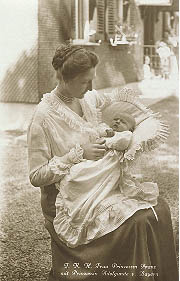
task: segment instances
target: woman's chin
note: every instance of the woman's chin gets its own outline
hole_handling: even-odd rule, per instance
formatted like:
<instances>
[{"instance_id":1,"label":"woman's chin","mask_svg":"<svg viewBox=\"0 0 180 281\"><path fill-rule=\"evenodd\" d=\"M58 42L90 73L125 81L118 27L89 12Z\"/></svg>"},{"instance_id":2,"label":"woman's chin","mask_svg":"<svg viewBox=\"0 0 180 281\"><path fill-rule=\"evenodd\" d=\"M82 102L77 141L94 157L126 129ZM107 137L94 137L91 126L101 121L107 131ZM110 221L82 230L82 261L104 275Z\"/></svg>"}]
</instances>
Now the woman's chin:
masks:
<instances>
[{"instance_id":1,"label":"woman's chin","mask_svg":"<svg viewBox=\"0 0 180 281\"><path fill-rule=\"evenodd\" d=\"M77 98L81 99L85 97L84 96L86 92L84 93L83 93Z\"/></svg>"}]
</instances>

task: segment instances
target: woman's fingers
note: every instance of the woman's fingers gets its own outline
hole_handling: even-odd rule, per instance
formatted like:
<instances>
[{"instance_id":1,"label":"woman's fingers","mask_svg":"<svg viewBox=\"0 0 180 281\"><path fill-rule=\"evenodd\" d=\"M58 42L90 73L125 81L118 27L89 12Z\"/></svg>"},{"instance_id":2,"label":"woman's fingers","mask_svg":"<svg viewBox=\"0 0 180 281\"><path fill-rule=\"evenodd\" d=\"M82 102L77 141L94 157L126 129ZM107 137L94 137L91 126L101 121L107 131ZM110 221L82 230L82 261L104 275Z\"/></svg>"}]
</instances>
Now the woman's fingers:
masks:
<instances>
[{"instance_id":1,"label":"woman's fingers","mask_svg":"<svg viewBox=\"0 0 180 281\"><path fill-rule=\"evenodd\" d=\"M93 143L89 143L82 145L81 145L84 151L83 157L85 158L83 159L93 160L97 160L103 158L104 155L106 151L104 143L105 143L105 142L104 138L102 142L102 139L101 142L102 144L97 143L91 144Z\"/></svg>"},{"instance_id":2,"label":"woman's fingers","mask_svg":"<svg viewBox=\"0 0 180 281\"><path fill-rule=\"evenodd\" d=\"M104 155L106 151L104 147L103 149L104 145L103 147L101 145L100 147L96 148L98 147L95 148L93 152L94 152L94 157L95 155L96 160L102 158Z\"/></svg>"},{"instance_id":3,"label":"woman's fingers","mask_svg":"<svg viewBox=\"0 0 180 281\"><path fill-rule=\"evenodd\" d=\"M105 149L105 144L96 144L95 143L94 148L100 150Z\"/></svg>"},{"instance_id":4,"label":"woman's fingers","mask_svg":"<svg viewBox=\"0 0 180 281\"><path fill-rule=\"evenodd\" d=\"M106 151L105 149L103 150L99 150L94 152L94 155L99 156L104 156L104 155Z\"/></svg>"},{"instance_id":5,"label":"woman's fingers","mask_svg":"<svg viewBox=\"0 0 180 281\"><path fill-rule=\"evenodd\" d=\"M93 151L94 151L95 154L102 155L106 152L105 146L101 147L95 147Z\"/></svg>"},{"instance_id":6,"label":"woman's fingers","mask_svg":"<svg viewBox=\"0 0 180 281\"><path fill-rule=\"evenodd\" d=\"M105 143L106 141L104 138L100 138L96 140L96 144L100 144L101 145Z\"/></svg>"}]
</instances>

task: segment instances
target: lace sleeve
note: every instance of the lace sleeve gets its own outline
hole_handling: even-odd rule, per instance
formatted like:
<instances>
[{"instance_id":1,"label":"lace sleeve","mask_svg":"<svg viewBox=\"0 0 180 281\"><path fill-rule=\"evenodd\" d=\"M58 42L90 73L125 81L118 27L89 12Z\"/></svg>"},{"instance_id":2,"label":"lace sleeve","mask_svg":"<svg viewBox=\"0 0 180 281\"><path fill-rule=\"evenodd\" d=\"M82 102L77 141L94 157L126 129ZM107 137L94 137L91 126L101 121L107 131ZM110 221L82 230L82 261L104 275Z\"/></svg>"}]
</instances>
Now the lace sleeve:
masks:
<instances>
[{"instance_id":1,"label":"lace sleeve","mask_svg":"<svg viewBox=\"0 0 180 281\"><path fill-rule=\"evenodd\" d=\"M56 156L52 157L51 154L51 150L50 145L47 138L42 125L34 123L29 127L27 134L28 146L28 153L29 175L30 181L33 186L45 186L50 185L57 182L61 180L62 177L69 172L70 167L76 163L83 161L83 149L78 145L71 149L68 153L61 157Z\"/></svg>"},{"instance_id":2,"label":"lace sleeve","mask_svg":"<svg viewBox=\"0 0 180 281\"><path fill-rule=\"evenodd\" d=\"M62 176L66 175L69 171L70 167L75 164L79 163L82 161L84 161L83 156L83 150L81 146L80 145L76 145L75 147L71 149L68 153L61 157L55 156L49 161L49 166L52 172L57 175Z\"/></svg>"}]
</instances>

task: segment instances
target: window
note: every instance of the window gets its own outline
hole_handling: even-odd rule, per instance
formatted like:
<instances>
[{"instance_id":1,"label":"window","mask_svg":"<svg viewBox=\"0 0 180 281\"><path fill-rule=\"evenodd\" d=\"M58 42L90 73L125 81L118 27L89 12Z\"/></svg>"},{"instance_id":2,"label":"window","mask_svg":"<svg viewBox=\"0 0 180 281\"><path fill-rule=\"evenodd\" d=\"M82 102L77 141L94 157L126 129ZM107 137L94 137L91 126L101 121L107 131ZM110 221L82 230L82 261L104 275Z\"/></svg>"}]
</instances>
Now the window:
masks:
<instances>
[{"instance_id":1,"label":"window","mask_svg":"<svg viewBox=\"0 0 180 281\"><path fill-rule=\"evenodd\" d=\"M71 20L72 18L71 27L71 36L74 42L80 42L84 43L91 42L97 42L100 40L104 41L108 40L114 36L115 32L115 24L119 19L123 24L123 0L71 0Z\"/></svg>"}]
</instances>

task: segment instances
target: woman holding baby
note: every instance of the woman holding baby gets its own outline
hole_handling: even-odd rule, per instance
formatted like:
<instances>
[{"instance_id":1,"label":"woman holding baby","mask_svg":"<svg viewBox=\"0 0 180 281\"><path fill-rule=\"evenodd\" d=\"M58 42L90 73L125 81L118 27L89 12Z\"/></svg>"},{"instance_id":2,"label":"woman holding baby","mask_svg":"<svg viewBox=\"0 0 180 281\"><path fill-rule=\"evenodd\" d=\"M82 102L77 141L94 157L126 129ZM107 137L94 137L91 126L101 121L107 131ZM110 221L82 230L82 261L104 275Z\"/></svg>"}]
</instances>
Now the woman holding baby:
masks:
<instances>
[{"instance_id":1,"label":"woman holding baby","mask_svg":"<svg viewBox=\"0 0 180 281\"><path fill-rule=\"evenodd\" d=\"M157 185L153 183L140 184L126 172L127 166L124 161L124 152L131 143L135 122L133 117L125 113L115 113L113 118L105 123L102 118L101 109L112 104L113 100L105 95L101 97L94 91L87 91L95 75L98 58L95 54L81 47L70 45L61 45L55 52L52 63L57 75L58 83L57 87L50 93L45 94L34 114L28 132L29 170L30 181L32 185L41 187L41 203L45 221L45 225L51 236L52 260L52 268L48 280L112 280L113 264L118 264L115 280L137 281L146 279L148 274L148 281L174 281L178 280L176 259L170 214L168 206L163 200L158 198L158 192ZM144 263L147 267L145 270L141 268Z\"/></svg>"}]
</instances>

